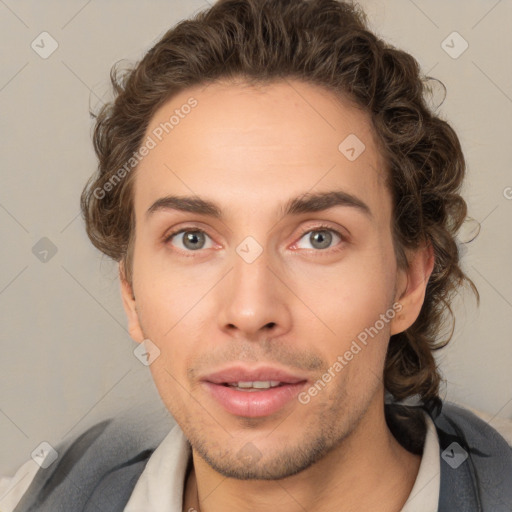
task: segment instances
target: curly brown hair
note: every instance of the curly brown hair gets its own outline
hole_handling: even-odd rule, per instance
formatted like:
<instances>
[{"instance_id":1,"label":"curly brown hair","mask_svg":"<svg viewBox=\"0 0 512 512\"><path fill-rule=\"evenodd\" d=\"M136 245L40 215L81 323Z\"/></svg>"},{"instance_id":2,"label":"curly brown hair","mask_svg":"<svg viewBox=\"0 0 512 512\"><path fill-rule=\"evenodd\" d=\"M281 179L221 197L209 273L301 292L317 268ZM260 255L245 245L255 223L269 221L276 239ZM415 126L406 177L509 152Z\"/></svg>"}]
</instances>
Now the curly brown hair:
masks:
<instances>
[{"instance_id":1,"label":"curly brown hair","mask_svg":"<svg viewBox=\"0 0 512 512\"><path fill-rule=\"evenodd\" d=\"M99 162L97 173L90 179L81 196L81 206L89 238L98 249L115 260L124 262L127 280L131 284L134 223L132 199L133 173L124 166L139 149L151 118L159 107L177 93L189 87L224 79L266 84L276 80L295 79L322 86L335 94L350 98L371 115L374 131L387 165L387 185L392 193L394 222L393 235L398 266L407 267L406 250L432 244L435 261L420 314L414 324L404 332L391 336L385 365L384 386L398 400L419 394L424 401L438 399L441 377L432 351L447 344L453 333L454 319L450 304L459 286L468 283L478 297L478 291L460 267L456 235L466 216L466 204L459 193L465 173L465 162L458 138L448 123L437 116L426 100L429 78L421 74L418 63L412 56L389 45L369 31L364 13L356 5L334 0L221 0L192 19L182 21L164 35L135 66L122 72L114 66L110 73L116 99L102 107L96 118L94 146ZM443 334L446 317L453 327Z\"/></svg>"}]
</instances>

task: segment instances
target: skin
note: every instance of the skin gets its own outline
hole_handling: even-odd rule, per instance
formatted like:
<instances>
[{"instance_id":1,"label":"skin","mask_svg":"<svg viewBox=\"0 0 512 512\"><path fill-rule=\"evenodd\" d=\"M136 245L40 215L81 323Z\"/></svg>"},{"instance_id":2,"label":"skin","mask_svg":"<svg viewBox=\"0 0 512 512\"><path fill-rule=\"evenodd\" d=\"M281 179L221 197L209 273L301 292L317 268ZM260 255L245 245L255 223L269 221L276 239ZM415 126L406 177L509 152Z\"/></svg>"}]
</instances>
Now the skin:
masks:
<instances>
[{"instance_id":1,"label":"skin","mask_svg":"<svg viewBox=\"0 0 512 512\"><path fill-rule=\"evenodd\" d=\"M383 366L390 335L406 330L418 317L433 264L432 248L426 246L408 254L409 269L398 269L391 234L392 211L390 191L385 187L385 162L379 152L368 115L345 99L338 98L318 86L287 80L256 88L240 82L220 82L183 91L158 109L148 126L147 135L192 96L199 104L140 162L134 177L134 205L136 220L132 283L125 281L125 270L120 263L121 291L132 338L140 343L147 337L162 351L149 367L162 400L191 443L193 464L187 475L183 506L207 512L229 511L399 511L407 499L417 475L420 459L400 446L387 427L384 416ZM198 378L238 360L251 367L264 362L304 376L313 384L346 352L359 333L371 326L398 301L402 310L305 406L295 399L275 414L253 420L228 413L201 386ZM351 206L337 206L328 210L283 217L278 208L290 197L341 189L365 202L371 210L371 216ZM203 214L160 209L148 217L145 212L158 199L169 194L198 196L216 202L224 215L222 221ZM185 227L206 232L203 248L191 250L180 234L166 242L165 235ZM355 134L365 145L364 153L351 162L337 148L349 134ZM248 235L254 238L264 250L256 260L248 264L235 250ZM345 237L332 236L330 246L322 249L311 238L324 223ZM240 458L251 444L252 462Z\"/></svg>"}]
</instances>

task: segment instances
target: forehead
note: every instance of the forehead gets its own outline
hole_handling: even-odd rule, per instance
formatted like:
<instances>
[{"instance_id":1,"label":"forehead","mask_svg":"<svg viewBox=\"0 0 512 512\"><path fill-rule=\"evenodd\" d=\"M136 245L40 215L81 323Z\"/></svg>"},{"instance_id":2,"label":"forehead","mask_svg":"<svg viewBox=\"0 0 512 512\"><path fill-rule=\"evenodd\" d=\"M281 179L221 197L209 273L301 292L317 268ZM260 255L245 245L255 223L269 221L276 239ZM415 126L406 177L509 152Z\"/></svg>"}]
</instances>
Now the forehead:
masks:
<instances>
[{"instance_id":1,"label":"forehead","mask_svg":"<svg viewBox=\"0 0 512 512\"><path fill-rule=\"evenodd\" d=\"M152 140L152 148L137 167L135 179L135 207L140 213L150 207L154 200L167 194L196 195L212 199L234 210L251 207L260 209L300 193L342 189L378 207L383 200L385 165L376 143L368 114L348 101L321 87L296 81L287 80L257 87L243 83L224 82L189 88L176 95L159 108L148 125L145 140Z\"/></svg>"}]
</instances>

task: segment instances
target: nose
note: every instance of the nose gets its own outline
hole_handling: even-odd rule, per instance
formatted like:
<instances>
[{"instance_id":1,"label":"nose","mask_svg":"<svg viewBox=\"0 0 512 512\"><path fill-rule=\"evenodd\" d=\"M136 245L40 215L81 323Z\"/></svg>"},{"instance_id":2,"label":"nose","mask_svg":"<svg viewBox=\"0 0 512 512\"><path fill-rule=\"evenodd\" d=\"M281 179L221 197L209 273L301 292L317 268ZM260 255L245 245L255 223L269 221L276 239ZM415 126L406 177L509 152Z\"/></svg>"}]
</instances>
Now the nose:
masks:
<instances>
[{"instance_id":1,"label":"nose","mask_svg":"<svg viewBox=\"0 0 512 512\"><path fill-rule=\"evenodd\" d=\"M289 290L278 276L279 272L273 269L265 251L250 264L236 253L233 258L233 268L222 282L218 290L219 315L218 313L219 328L232 336L239 337L250 340L255 340L269 336L276 337L290 330L292 322L290 308L292 298Z\"/></svg>"}]
</instances>

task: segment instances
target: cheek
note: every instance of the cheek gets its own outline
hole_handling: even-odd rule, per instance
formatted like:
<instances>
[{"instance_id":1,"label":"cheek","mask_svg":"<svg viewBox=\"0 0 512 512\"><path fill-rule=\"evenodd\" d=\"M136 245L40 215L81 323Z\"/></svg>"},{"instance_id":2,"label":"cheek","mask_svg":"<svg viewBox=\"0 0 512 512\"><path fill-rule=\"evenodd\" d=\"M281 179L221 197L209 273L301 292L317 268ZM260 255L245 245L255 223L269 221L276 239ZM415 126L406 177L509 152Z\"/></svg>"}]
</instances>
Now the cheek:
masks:
<instances>
[{"instance_id":1,"label":"cheek","mask_svg":"<svg viewBox=\"0 0 512 512\"><path fill-rule=\"evenodd\" d=\"M136 290L138 316L145 336L153 341L160 350L160 354L150 366L153 379L163 400L175 414L176 408L181 408L188 398L184 389L188 389L187 368L190 368L195 357L206 349L204 333L213 328L211 324L204 326L204 320L208 314L211 319L212 305L208 292L216 281L213 268L199 271L193 266L176 268L164 265L156 258L144 260L140 257L137 272L138 286Z\"/></svg>"},{"instance_id":2,"label":"cheek","mask_svg":"<svg viewBox=\"0 0 512 512\"><path fill-rule=\"evenodd\" d=\"M381 314L385 314L393 304L395 266L388 249L374 245L371 249L350 253L337 264L329 267L317 265L297 265L291 277L294 289L300 298L333 333L333 337L342 346L366 328L373 326Z\"/></svg>"},{"instance_id":3,"label":"cheek","mask_svg":"<svg viewBox=\"0 0 512 512\"><path fill-rule=\"evenodd\" d=\"M182 424L189 417L191 412L195 412L197 416L202 411L190 411L191 407L190 392L188 391L184 375L179 373L181 365L179 360L174 357L169 358L169 351L163 351L160 357L155 360L150 366L152 377L162 401L174 418L181 420Z\"/></svg>"},{"instance_id":4,"label":"cheek","mask_svg":"<svg viewBox=\"0 0 512 512\"><path fill-rule=\"evenodd\" d=\"M176 263L165 252L165 248L154 249L142 247L136 253L135 291L141 324L146 328L146 333L149 338L163 341L174 338L182 325L188 321L196 306L208 292L217 275L213 266L194 262Z\"/></svg>"}]
</instances>

